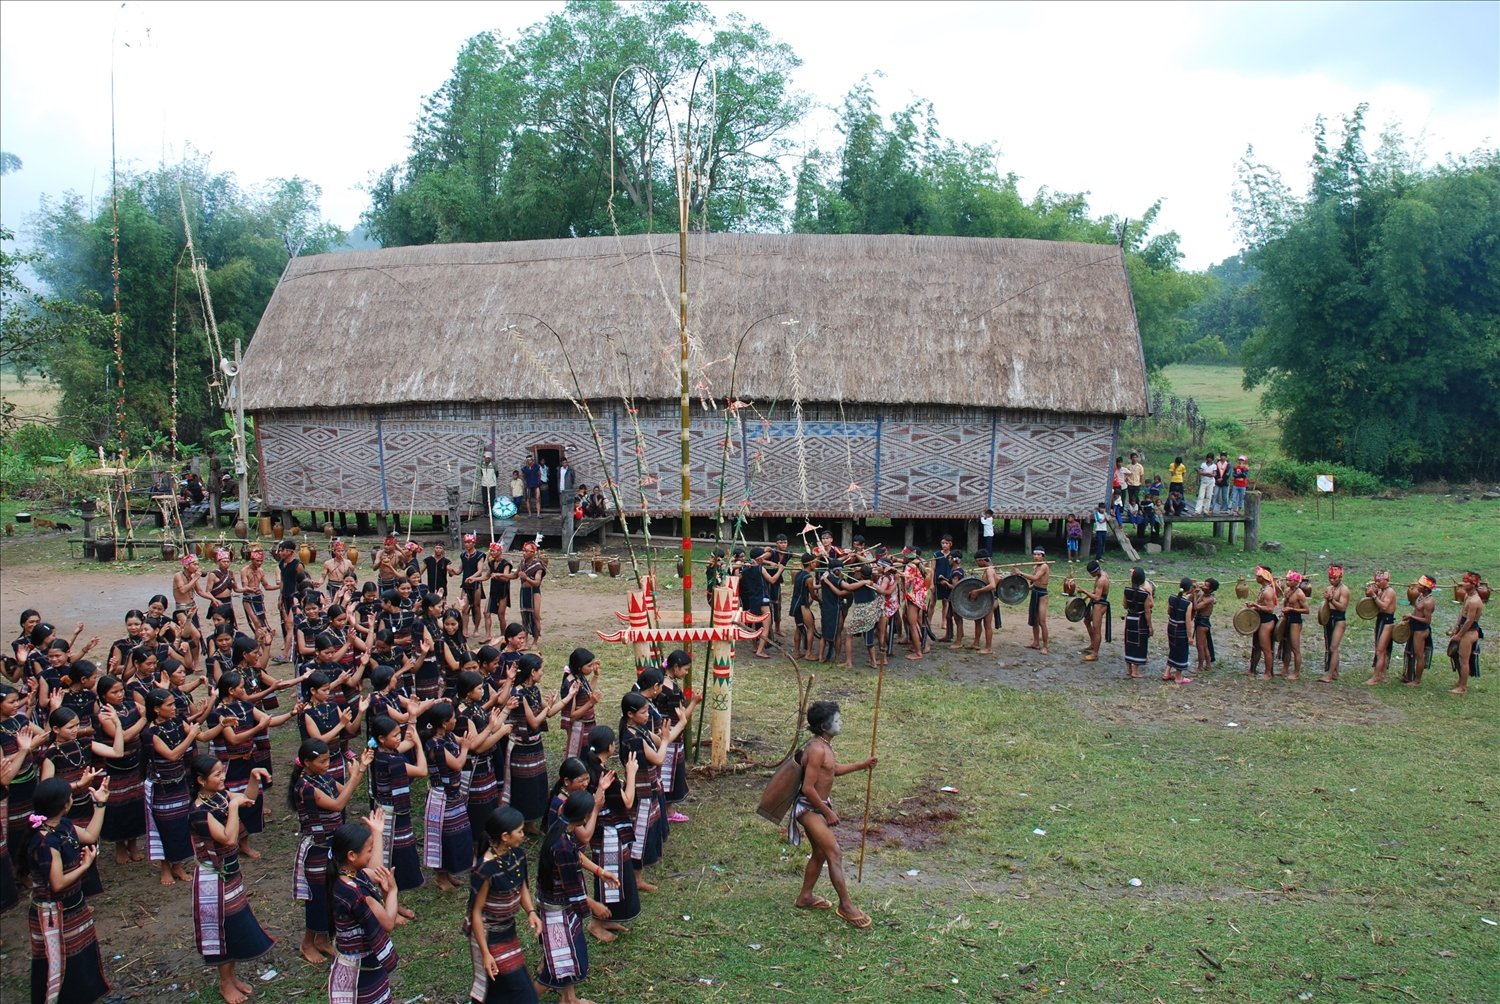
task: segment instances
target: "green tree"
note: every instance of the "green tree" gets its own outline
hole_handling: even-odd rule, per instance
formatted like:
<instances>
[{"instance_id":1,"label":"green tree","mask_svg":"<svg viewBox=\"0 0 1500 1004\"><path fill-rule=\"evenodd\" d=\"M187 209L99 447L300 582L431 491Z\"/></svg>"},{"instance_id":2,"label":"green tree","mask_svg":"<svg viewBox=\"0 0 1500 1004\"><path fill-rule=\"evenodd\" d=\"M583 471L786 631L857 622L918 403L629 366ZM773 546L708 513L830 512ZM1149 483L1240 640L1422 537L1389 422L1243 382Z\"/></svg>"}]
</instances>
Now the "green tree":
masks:
<instances>
[{"instance_id":1,"label":"green tree","mask_svg":"<svg viewBox=\"0 0 1500 1004\"><path fill-rule=\"evenodd\" d=\"M789 150L786 135L806 110L806 100L790 90L790 73L800 64L790 48L736 13L717 21L703 4L674 1L623 6L607 0L576 0L508 42L495 32L475 36L462 46L450 78L424 103L407 160L374 178L364 225L385 246L412 244L597 235L677 226L673 152L690 92L694 94L693 122L704 131L692 145L690 207L694 224L718 229L775 230L784 224L783 205L789 186L777 159Z\"/></svg>"},{"instance_id":2,"label":"green tree","mask_svg":"<svg viewBox=\"0 0 1500 1004\"><path fill-rule=\"evenodd\" d=\"M1247 157L1242 166L1241 221L1243 231L1257 238L1249 257L1257 271L1264 322L1243 348L1247 387L1264 386L1266 405L1282 413L1283 447L1296 459L1338 461L1382 474L1409 477L1488 478L1500 471L1500 447L1492 433L1500 419L1500 157L1494 150L1429 169L1419 168L1399 134L1388 134L1373 157L1364 150L1363 106L1345 119L1336 139L1321 119L1315 127L1312 183L1305 197L1291 199L1275 174Z\"/></svg>"},{"instance_id":3,"label":"green tree","mask_svg":"<svg viewBox=\"0 0 1500 1004\"><path fill-rule=\"evenodd\" d=\"M120 178L118 201L122 342L128 436L134 446L158 437L173 421L173 323L176 319L177 425L181 439L190 442L219 427L223 390L208 339L204 307L187 256L182 206L186 204L195 250L203 264L223 352L230 353L237 337L247 343L292 253L322 253L343 238L337 228L321 223L317 209L318 187L299 178L277 179L251 192L241 188L232 174L210 172L206 158L196 155L177 165ZM38 243L32 266L59 301L87 307L112 308L110 203L91 205L72 192L57 200L45 199L33 222ZM66 432L92 444L115 446L112 326L77 324L60 335L35 363L59 383L63 392L59 412Z\"/></svg>"},{"instance_id":4,"label":"green tree","mask_svg":"<svg viewBox=\"0 0 1500 1004\"><path fill-rule=\"evenodd\" d=\"M1206 274L1211 281L1205 297L1187 311L1184 358L1192 361L1211 362L1223 360L1237 361L1243 344L1263 322L1257 271L1246 255L1237 255L1209 267Z\"/></svg>"}]
</instances>

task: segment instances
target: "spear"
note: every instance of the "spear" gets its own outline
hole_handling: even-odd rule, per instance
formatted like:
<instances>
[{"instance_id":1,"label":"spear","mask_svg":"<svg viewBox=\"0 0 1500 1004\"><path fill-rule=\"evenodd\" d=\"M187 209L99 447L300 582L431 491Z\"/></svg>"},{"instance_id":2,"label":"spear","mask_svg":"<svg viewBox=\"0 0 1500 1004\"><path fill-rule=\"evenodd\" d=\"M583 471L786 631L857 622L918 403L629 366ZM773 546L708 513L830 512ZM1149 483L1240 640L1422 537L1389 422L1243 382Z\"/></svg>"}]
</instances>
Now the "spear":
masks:
<instances>
[{"instance_id":1,"label":"spear","mask_svg":"<svg viewBox=\"0 0 1500 1004\"><path fill-rule=\"evenodd\" d=\"M872 765L867 774L867 785L864 815L862 827L857 876L857 881L862 882L862 878L869 824L873 784L874 765ZM876 754L880 705L883 686L884 664L879 668L869 757L874 758Z\"/></svg>"}]
</instances>

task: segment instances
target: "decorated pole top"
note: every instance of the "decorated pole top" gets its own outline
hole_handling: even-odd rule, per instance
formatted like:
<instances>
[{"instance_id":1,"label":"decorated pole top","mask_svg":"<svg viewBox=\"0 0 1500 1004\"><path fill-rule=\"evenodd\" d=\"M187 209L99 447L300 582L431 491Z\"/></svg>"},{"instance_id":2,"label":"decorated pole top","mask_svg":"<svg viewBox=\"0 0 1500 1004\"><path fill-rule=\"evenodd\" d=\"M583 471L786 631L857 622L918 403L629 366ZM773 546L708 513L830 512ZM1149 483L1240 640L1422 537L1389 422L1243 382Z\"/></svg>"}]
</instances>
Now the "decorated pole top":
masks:
<instances>
[{"instance_id":1,"label":"decorated pole top","mask_svg":"<svg viewBox=\"0 0 1500 1004\"><path fill-rule=\"evenodd\" d=\"M626 626L614 632L595 631L599 638L606 642L653 645L658 643L731 642L754 640L764 631L764 615L753 618L741 608L738 598L738 577L731 577L725 587L714 592L710 624L670 622L656 604L653 577L644 576L641 588L627 592L627 611L614 614Z\"/></svg>"}]
</instances>

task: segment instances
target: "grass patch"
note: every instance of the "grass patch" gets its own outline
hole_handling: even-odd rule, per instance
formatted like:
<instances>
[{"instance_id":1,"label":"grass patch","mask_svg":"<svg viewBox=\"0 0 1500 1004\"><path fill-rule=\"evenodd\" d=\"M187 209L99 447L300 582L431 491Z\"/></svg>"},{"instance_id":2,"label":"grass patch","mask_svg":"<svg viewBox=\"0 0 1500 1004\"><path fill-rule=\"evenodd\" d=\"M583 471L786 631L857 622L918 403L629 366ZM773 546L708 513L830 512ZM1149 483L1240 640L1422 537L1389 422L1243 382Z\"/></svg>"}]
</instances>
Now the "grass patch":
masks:
<instances>
[{"instance_id":1,"label":"grass patch","mask_svg":"<svg viewBox=\"0 0 1500 1004\"><path fill-rule=\"evenodd\" d=\"M1118 642L1069 686L1029 687L1013 660L1018 639L1011 610L997 660L945 652L916 666L898 658L884 679L871 844L855 900L877 920L870 932L855 932L829 914L790 909L805 856L753 812L766 770L693 778L690 823L673 828L659 880L632 932L611 946L590 945L594 971L582 990L591 1000L656 1002L1037 1001L1064 994L1086 1001L1491 1001L1500 932L1480 919L1500 920L1500 865L1491 849L1500 794L1500 736L1493 679L1500 661L1486 652L1483 677L1464 700L1446 694L1447 665L1437 666L1422 689L1361 687L1370 632L1350 630L1344 679L1330 687L1301 683L1252 684L1237 676L1232 632L1220 629L1225 656L1217 673L1184 689L1120 681ZM1474 564L1492 574L1500 562L1488 503L1416 498L1340 502L1336 520L1299 502L1267 504L1263 532L1288 544L1279 560L1300 568L1301 549L1344 557L1354 578L1383 563L1399 581ZM96 902L110 976L142 1000L218 999L179 915L187 890L161 891L142 870L123 871L105 861L106 894ZM403 899L421 918L394 935L403 963L395 999L466 1000L470 962L460 929L463 899L426 888ZM321 999L324 975L293 960L301 914L290 898L289 862L296 836L276 789L264 861L245 865L257 915L282 941L270 961L282 974L258 996L277 1001ZM735 745L754 761L773 764L792 742L796 677L786 661L757 662L743 651L735 672ZM876 674L819 666L813 696L842 702L841 757L858 760L868 749ZM1159 584L1212 570L1229 580L1259 558L1224 551L1215 556L1161 555L1150 567ZM834 784L849 869L854 869L865 778L853 774ZM5 915L4 999L26 992L23 914ZM605 693L617 696L634 676L623 650L593 643L605 661ZM598 594L602 627L626 583L599 579L559 586ZM293 731L276 735L279 784L294 747ZM586 637L548 639L549 664ZM549 764L556 769L562 737L548 733ZM523 939L530 964L538 962L537 944ZM135 926L156 913L159 927Z\"/></svg>"}]
</instances>

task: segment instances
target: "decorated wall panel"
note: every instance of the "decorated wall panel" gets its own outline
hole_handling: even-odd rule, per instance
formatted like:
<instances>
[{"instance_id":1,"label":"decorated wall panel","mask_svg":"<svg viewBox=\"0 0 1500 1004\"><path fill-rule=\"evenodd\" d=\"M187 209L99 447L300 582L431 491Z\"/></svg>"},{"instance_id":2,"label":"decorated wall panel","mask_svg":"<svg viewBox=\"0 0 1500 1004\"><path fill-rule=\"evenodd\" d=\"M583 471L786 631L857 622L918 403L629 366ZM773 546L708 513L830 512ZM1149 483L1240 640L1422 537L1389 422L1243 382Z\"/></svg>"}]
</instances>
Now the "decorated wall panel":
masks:
<instances>
[{"instance_id":1,"label":"decorated wall panel","mask_svg":"<svg viewBox=\"0 0 1500 1004\"><path fill-rule=\"evenodd\" d=\"M949 413L847 406L842 413L810 409L800 424L786 410L766 415L751 407L733 412L695 409L690 431L692 503L695 514L714 513L722 486L726 514L972 518L988 505L1000 516L1053 516L1090 509L1105 493L1115 441L1112 418L989 412L954 408ZM443 511L447 484L458 482L463 500L471 497L479 451L493 449L503 490L528 450L541 446L565 446L580 483L596 484L608 470L628 511L671 517L679 510L680 418L671 403L651 403L633 415L618 407L596 411L596 426L606 457L601 466L587 422L571 410L477 405L428 411L414 405L377 411L279 412L256 416L266 498L272 507L370 511Z\"/></svg>"}]
</instances>

